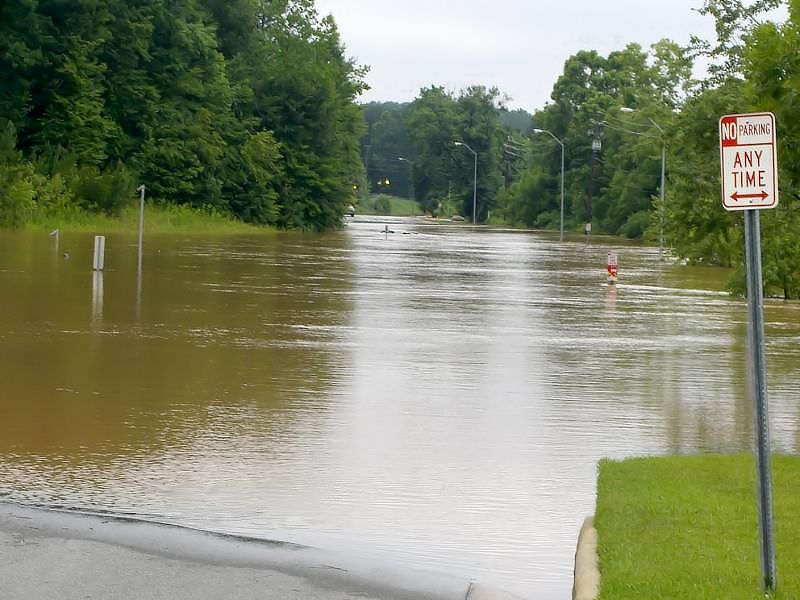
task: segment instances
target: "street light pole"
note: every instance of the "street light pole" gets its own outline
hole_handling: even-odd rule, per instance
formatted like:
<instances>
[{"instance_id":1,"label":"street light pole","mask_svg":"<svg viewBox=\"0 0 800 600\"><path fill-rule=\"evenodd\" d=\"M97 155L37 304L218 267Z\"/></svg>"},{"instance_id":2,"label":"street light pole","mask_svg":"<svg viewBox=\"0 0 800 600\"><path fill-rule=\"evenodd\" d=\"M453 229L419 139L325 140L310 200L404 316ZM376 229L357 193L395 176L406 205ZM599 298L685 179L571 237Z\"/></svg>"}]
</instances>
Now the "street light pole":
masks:
<instances>
[{"instance_id":1,"label":"street light pole","mask_svg":"<svg viewBox=\"0 0 800 600\"><path fill-rule=\"evenodd\" d=\"M452 143L456 146L463 146L473 154L474 160L474 170L473 193L473 225L477 225L477 214L476 210L477 202L476 204L477 194L477 154L469 145L464 142L459 141L455 141Z\"/></svg>"},{"instance_id":2,"label":"street light pole","mask_svg":"<svg viewBox=\"0 0 800 600\"><path fill-rule=\"evenodd\" d=\"M533 129L533 133L541 133L549 135L552 139L558 143L561 149L561 167L560 190L561 201L560 204L560 241L563 241L564 237L564 200L565 196L564 185L565 169L564 156L564 150L565 150L563 141L561 140L550 131L542 129Z\"/></svg>"},{"instance_id":3,"label":"street light pole","mask_svg":"<svg viewBox=\"0 0 800 600\"><path fill-rule=\"evenodd\" d=\"M666 143L663 129L653 119L648 116L648 120L660 132L662 145L661 152L660 196L659 219L659 259L663 261L664 255L664 221L665 199L665 174L666 152ZM635 108L621 107L619 111L629 113L638 112Z\"/></svg>"},{"instance_id":4,"label":"street light pole","mask_svg":"<svg viewBox=\"0 0 800 600\"><path fill-rule=\"evenodd\" d=\"M409 169L409 176L408 180L407 191L409 198L413 200L413 164L410 160L403 156L396 156L398 161L406 163Z\"/></svg>"},{"instance_id":5,"label":"street light pole","mask_svg":"<svg viewBox=\"0 0 800 600\"><path fill-rule=\"evenodd\" d=\"M663 139L663 130L662 133L661 171L660 192L660 199L659 222L660 227L659 234L659 259L663 261L664 247L664 221L665 199L665 175L666 147L665 142Z\"/></svg>"}]
</instances>

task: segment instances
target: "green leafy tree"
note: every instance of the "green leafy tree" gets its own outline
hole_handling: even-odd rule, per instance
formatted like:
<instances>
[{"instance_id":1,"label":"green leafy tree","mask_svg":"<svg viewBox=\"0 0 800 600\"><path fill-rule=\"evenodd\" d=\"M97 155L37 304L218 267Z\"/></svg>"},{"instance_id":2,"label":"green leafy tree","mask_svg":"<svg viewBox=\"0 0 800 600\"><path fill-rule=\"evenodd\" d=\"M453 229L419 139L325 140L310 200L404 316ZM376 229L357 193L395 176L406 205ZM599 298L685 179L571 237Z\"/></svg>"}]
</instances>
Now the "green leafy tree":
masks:
<instances>
[{"instance_id":1,"label":"green leafy tree","mask_svg":"<svg viewBox=\"0 0 800 600\"><path fill-rule=\"evenodd\" d=\"M59 206L66 199L80 209L116 212L130 199L120 190L143 180L158 201L206 207L254 222L306 229L327 229L338 225L345 206L353 199L353 182L363 176L358 145L363 129L361 109L354 101L363 89L363 70L345 57L333 19L318 17L312 0L73 0L23 0L0 4L0 114L16 126L15 147L35 171L33 181L36 206Z\"/></svg>"},{"instance_id":2,"label":"green leafy tree","mask_svg":"<svg viewBox=\"0 0 800 600\"><path fill-rule=\"evenodd\" d=\"M412 189L412 171L415 152L406 128L406 121L409 104L387 103L383 104L373 103L371 107L375 120L368 124L368 133L363 143L369 145L368 176L371 192L390 193L400 196L410 197ZM390 181L389 189L377 184L386 180ZM380 112L375 111L380 106Z\"/></svg>"},{"instance_id":3,"label":"green leafy tree","mask_svg":"<svg viewBox=\"0 0 800 600\"><path fill-rule=\"evenodd\" d=\"M278 188L283 178L283 166L279 143L270 131L261 131L250 135L237 151L237 155L226 157L229 162L225 180L225 192L228 196L233 213L250 222L265 224L275 224L278 219Z\"/></svg>"},{"instance_id":4,"label":"green leafy tree","mask_svg":"<svg viewBox=\"0 0 800 600\"><path fill-rule=\"evenodd\" d=\"M741 78L744 68L744 55L749 33L756 27L765 22L767 13L783 4L786 0L754 0L746 2L739 0L704 0L703 6L697 11L702 15L712 17L715 23L716 41L711 41L692 35L690 47L693 57L701 56L709 61L708 70L710 75L704 83L704 87L715 87L726 82L730 78Z\"/></svg>"},{"instance_id":5,"label":"green leafy tree","mask_svg":"<svg viewBox=\"0 0 800 600\"><path fill-rule=\"evenodd\" d=\"M159 1L150 3L153 41L145 67L147 77L152 83L158 99L158 118L149 134L141 141L141 147L132 153L131 163L149 185L155 197L200 207L209 205L225 213L228 208L222 196L220 169L227 150L223 133L232 120L230 90L223 55L218 51L215 31L209 17L193 0Z\"/></svg>"},{"instance_id":6,"label":"green leafy tree","mask_svg":"<svg viewBox=\"0 0 800 600\"><path fill-rule=\"evenodd\" d=\"M30 105L19 134L21 148L49 145L70 148L76 155L81 163L100 166L107 160L109 140L117 133L115 125L106 112L103 99L105 66L98 58L101 42L108 34L107 25L111 18L108 4L93 0L39 0L37 10L39 35L37 44L46 61L41 61L29 74Z\"/></svg>"},{"instance_id":7,"label":"green leafy tree","mask_svg":"<svg viewBox=\"0 0 800 600\"><path fill-rule=\"evenodd\" d=\"M481 86L471 86L465 90L457 100L460 134L458 138L468 144L477 155L477 167L478 171L476 208L478 222L486 221L490 211L495 207L497 193L502 183L502 146L506 136L506 130L501 123L500 116L499 91L495 88L488 88ZM468 189L463 201L463 214L472 214L473 195L472 190L474 170L474 158L471 154L462 152L460 156L456 155L460 168L457 172L468 174L465 185L461 184ZM457 181L464 182L460 177Z\"/></svg>"},{"instance_id":8,"label":"green leafy tree","mask_svg":"<svg viewBox=\"0 0 800 600\"><path fill-rule=\"evenodd\" d=\"M507 109L501 107L499 113L500 120L504 127L513 132L519 133L523 136L527 136L531 134L533 129L532 120L532 115L525 110L520 108L511 110Z\"/></svg>"},{"instance_id":9,"label":"green leafy tree","mask_svg":"<svg viewBox=\"0 0 800 600\"><path fill-rule=\"evenodd\" d=\"M409 109L406 125L409 136L415 148L416 160L414 172L414 190L416 199L426 212L437 212L441 203L450 195L454 177L453 166L453 141L461 136L456 101L441 86L422 89Z\"/></svg>"},{"instance_id":10,"label":"green leafy tree","mask_svg":"<svg viewBox=\"0 0 800 600\"><path fill-rule=\"evenodd\" d=\"M800 39L800 0L788 2L789 17L783 25L765 23L758 26L746 37L746 46L742 54L742 66L745 74L744 91L749 99L753 110L774 112L777 125L780 202L777 208L762 212L762 258L764 269L764 286L767 293L780 294L786 298L800 298L800 246L797 242L800 222L800 149L797 142L800 138L800 101L797 96L800 91L800 60L797 50Z\"/></svg>"},{"instance_id":11,"label":"green leafy tree","mask_svg":"<svg viewBox=\"0 0 800 600\"><path fill-rule=\"evenodd\" d=\"M677 254L692 261L736 267L730 288L737 293L744 293L744 244L742 214L724 211L719 194L719 154L718 119L725 114L770 110L775 113L778 125L781 201L778 207L761 213L763 278L766 293L782 295L787 298L800 296L800 253L797 249L796 235L800 222L797 216L800 200L797 193L798 175L795 158L800 106L795 100L798 84L796 47L798 42L799 4L794 0L788 3L789 19L782 27L765 21L766 12L783 3L769 0L744 4L736 0L708 0L700 12L715 19L717 38L716 43L693 39L693 50L712 60L711 75L699 92L686 102L676 120L670 184L667 194L667 221L668 240Z\"/></svg>"},{"instance_id":12,"label":"green leafy tree","mask_svg":"<svg viewBox=\"0 0 800 600\"><path fill-rule=\"evenodd\" d=\"M541 228L557 227L560 221L560 207L554 199L558 197L553 194L551 189L552 179L546 174L542 168L530 168L522 175L520 179L512 184L509 190L501 195L501 200L504 207L503 216L508 223L521 226Z\"/></svg>"},{"instance_id":13,"label":"green leafy tree","mask_svg":"<svg viewBox=\"0 0 800 600\"><path fill-rule=\"evenodd\" d=\"M155 39L156 27L159 20L166 18L158 3L147 0L109 0L112 17L107 25L108 34L99 48L99 59L106 66L103 76L105 105L107 113L117 126L118 134L109 140L108 151L110 161L140 161L142 146L154 137L162 116L162 92L167 86L168 94L172 92L158 71L163 65L154 64L154 55L164 51L156 49L163 38Z\"/></svg>"},{"instance_id":14,"label":"green leafy tree","mask_svg":"<svg viewBox=\"0 0 800 600\"><path fill-rule=\"evenodd\" d=\"M362 171L359 141L364 127L361 109L354 101L364 88L362 80L364 71L345 56L336 25L330 17L319 18L310 0L283 0L269 3L256 3L253 35L249 37L250 43L231 60L236 92L235 113L251 128L257 131L271 131L280 145L282 160L282 178L278 192L278 223L283 226L307 229L325 229L337 226L347 204L353 200L353 185Z\"/></svg>"},{"instance_id":15,"label":"green leafy tree","mask_svg":"<svg viewBox=\"0 0 800 600\"><path fill-rule=\"evenodd\" d=\"M660 203L653 203L660 193L661 151L663 143L669 146L673 113L692 91L691 62L686 52L673 42L661 40L646 53L637 43L603 57L594 51L581 51L568 59L552 93L553 103L533 115L534 126L551 132L565 144L566 228L573 229L585 222L592 222L594 230L637 238L653 235L654 224L659 221ZM555 227L561 219L556 217L560 188L560 149L545 135L533 137L529 157L529 176L522 176L520 185L512 187L504 197L507 215L515 222L534 227ZM620 111L623 106L635 109L636 115L623 116ZM663 134L650 120L660 123Z\"/></svg>"},{"instance_id":16,"label":"green leafy tree","mask_svg":"<svg viewBox=\"0 0 800 600\"><path fill-rule=\"evenodd\" d=\"M673 248L676 254L693 262L731 266L741 253L741 229L740 216L725 212L721 206L719 180L719 154L718 121L721 116L734 111L743 92L739 83L732 81L721 87L707 90L688 100L677 119L673 139L669 182L666 198L666 231L667 245Z\"/></svg>"},{"instance_id":17,"label":"green leafy tree","mask_svg":"<svg viewBox=\"0 0 800 600\"><path fill-rule=\"evenodd\" d=\"M18 227L26 220L26 216L34 209L35 190L32 181L33 169L30 163L24 160L21 154L16 149L17 138L16 129L10 120L0 120L0 225L11 227Z\"/></svg>"},{"instance_id":18,"label":"green leafy tree","mask_svg":"<svg viewBox=\"0 0 800 600\"><path fill-rule=\"evenodd\" d=\"M455 141L463 142L477 154L477 221L485 221L491 209L496 206L497 193L502 184L502 145L507 133L500 120L499 91L474 85L455 97L440 87L424 88L410 107L406 124L410 138L415 148L414 189L417 200L426 211L436 214L447 199L454 198L454 205L443 209L472 217L475 156L465 148L454 145Z\"/></svg>"},{"instance_id":19,"label":"green leafy tree","mask_svg":"<svg viewBox=\"0 0 800 600\"><path fill-rule=\"evenodd\" d=\"M42 71L46 59L42 47L42 20L36 9L38 4L37 0L17 0L13 2L0 2L0 82L0 116L10 120L17 130L25 126L27 114L33 99L33 86L36 74Z\"/></svg>"}]
</instances>

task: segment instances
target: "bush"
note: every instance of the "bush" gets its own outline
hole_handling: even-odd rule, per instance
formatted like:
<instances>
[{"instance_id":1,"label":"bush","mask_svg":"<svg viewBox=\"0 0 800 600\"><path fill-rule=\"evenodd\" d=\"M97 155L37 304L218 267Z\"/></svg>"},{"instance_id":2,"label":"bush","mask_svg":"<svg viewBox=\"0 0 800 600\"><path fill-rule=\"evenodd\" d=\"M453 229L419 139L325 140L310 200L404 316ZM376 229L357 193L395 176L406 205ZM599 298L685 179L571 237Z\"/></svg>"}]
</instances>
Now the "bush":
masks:
<instances>
[{"instance_id":1,"label":"bush","mask_svg":"<svg viewBox=\"0 0 800 600\"><path fill-rule=\"evenodd\" d=\"M31 177L32 173L26 173L22 168L5 171L0 181L0 224L16 228L21 227L28 221L33 211L34 205L33 201L35 193Z\"/></svg>"},{"instance_id":2,"label":"bush","mask_svg":"<svg viewBox=\"0 0 800 600\"><path fill-rule=\"evenodd\" d=\"M79 170L79 177L76 183L75 194L80 204L89 210L100 211L109 216L119 215L126 207L132 205L135 199L136 181L130 172L122 165L118 163L113 169L103 172L93 167L84 167Z\"/></svg>"},{"instance_id":3,"label":"bush","mask_svg":"<svg viewBox=\"0 0 800 600\"><path fill-rule=\"evenodd\" d=\"M374 200L374 209L376 214L383 215L391 215L391 203L388 197L381 195Z\"/></svg>"},{"instance_id":4,"label":"bush","mask_svg":"<svg viewBox=\"0 0 800 600\"><path fill-rule=\"evenodd\" d=\"M631 215L621 229L621 233L626 237L630 239L639 239L643 237L645 232L650 224L651 216L649 211L640 211Z\"/></svg>"},{"instance_id":5,"label":"bush","mask_svg":"<svg viewBox=\"0 0 800 600\"><path fill-rule=\"evenodd\" d=\"M534 227L538 229L560 229L560 211L545 211L538 215L534 223Z\"/></svg>"}]
</instances>

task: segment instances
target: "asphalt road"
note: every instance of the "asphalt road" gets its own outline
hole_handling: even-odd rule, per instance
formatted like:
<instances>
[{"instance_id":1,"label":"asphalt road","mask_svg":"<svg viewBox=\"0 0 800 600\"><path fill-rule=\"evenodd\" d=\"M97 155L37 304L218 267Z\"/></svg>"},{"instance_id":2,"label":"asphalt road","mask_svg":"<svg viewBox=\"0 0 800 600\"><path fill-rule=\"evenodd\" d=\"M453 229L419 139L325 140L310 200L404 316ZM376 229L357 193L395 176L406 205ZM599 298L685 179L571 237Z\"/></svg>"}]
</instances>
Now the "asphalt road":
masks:
<instances>
[{"instance_id":1,"label":"asphalt road","mask_svg":"<svg viewBox=\"0 0 800 600\"><path fill-rule=\"evenodd\" d=\"M143 600L203 600L207 599L246 600L512 600L515 596L449 575L408 569L389 564L291 544L226 536L168 525L98 516L35 509L0 503L0 595L5 600L84 600L88 599Z\"/></svg>"}]
</instances>

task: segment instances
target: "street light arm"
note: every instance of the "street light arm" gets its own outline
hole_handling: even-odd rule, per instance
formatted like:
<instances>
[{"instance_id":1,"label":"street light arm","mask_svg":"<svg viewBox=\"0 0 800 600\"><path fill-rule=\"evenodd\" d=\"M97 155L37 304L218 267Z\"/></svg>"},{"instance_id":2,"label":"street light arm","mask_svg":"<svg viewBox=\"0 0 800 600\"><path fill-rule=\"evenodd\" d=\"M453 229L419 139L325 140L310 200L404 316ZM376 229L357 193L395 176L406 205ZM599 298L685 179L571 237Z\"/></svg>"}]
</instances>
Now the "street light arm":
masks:
<instances>
[{"instance_id":1,"label":"street light arm","mask_svg":"<svg viewBox=\"0 0 800 600\"><path fill-rule=\"evenodd\" d=\"M477 225L477 178L478 156L477 154L469 145L462 141L453 141L453 145L465 147L473 154L474 160L473 183L473 225Z\"/></svg>"},{"instance_id":2,"label":"street light arm","mask_svg":"<svg viewBox=\"0 0 800 600\"><path fill-rule=\"evenodd\" d=\"M477 154L467 143L460 141L454 141L453 144L457 146L462 146L469 150L473 155L477 156Z\"/></svg>"},{"instance_id":3,"label":"street light arm","mask_svg":"<svg viewBox=\"0 0 800 600\"><path fill-rule=\"evenodd\" d=\"M548 135L555 141L560 145L563 147L564 146L563 141L558 138L555 134L548 130L535 128L533 131L535 133L543 133Z\"/></svg>"},{"instance_id":4,"label":"street light arm","mask_svg":"<svg viewBox=\"0 0 800 600\"><path fill-rule=\"evenodd\" d=\"M648 119L653 126L660 132L663 137L664 135L664 131L660 125L655 121L652 118L648 117Z\"/></svg>"},{"instance_id":5,"label":"street light arm","mask_svg":"<svg viewBox=\"0 0 800 600\"><path fill-rule=\"evenodd\" d=\"M660 125L651 117L647 116L648 121L660 132L663 137L664 135L664 131ZM619 110L624 113L632 113L641 112L637 109L631 108L630 107L622 106Z\"/></svg>"}]
</instances>

